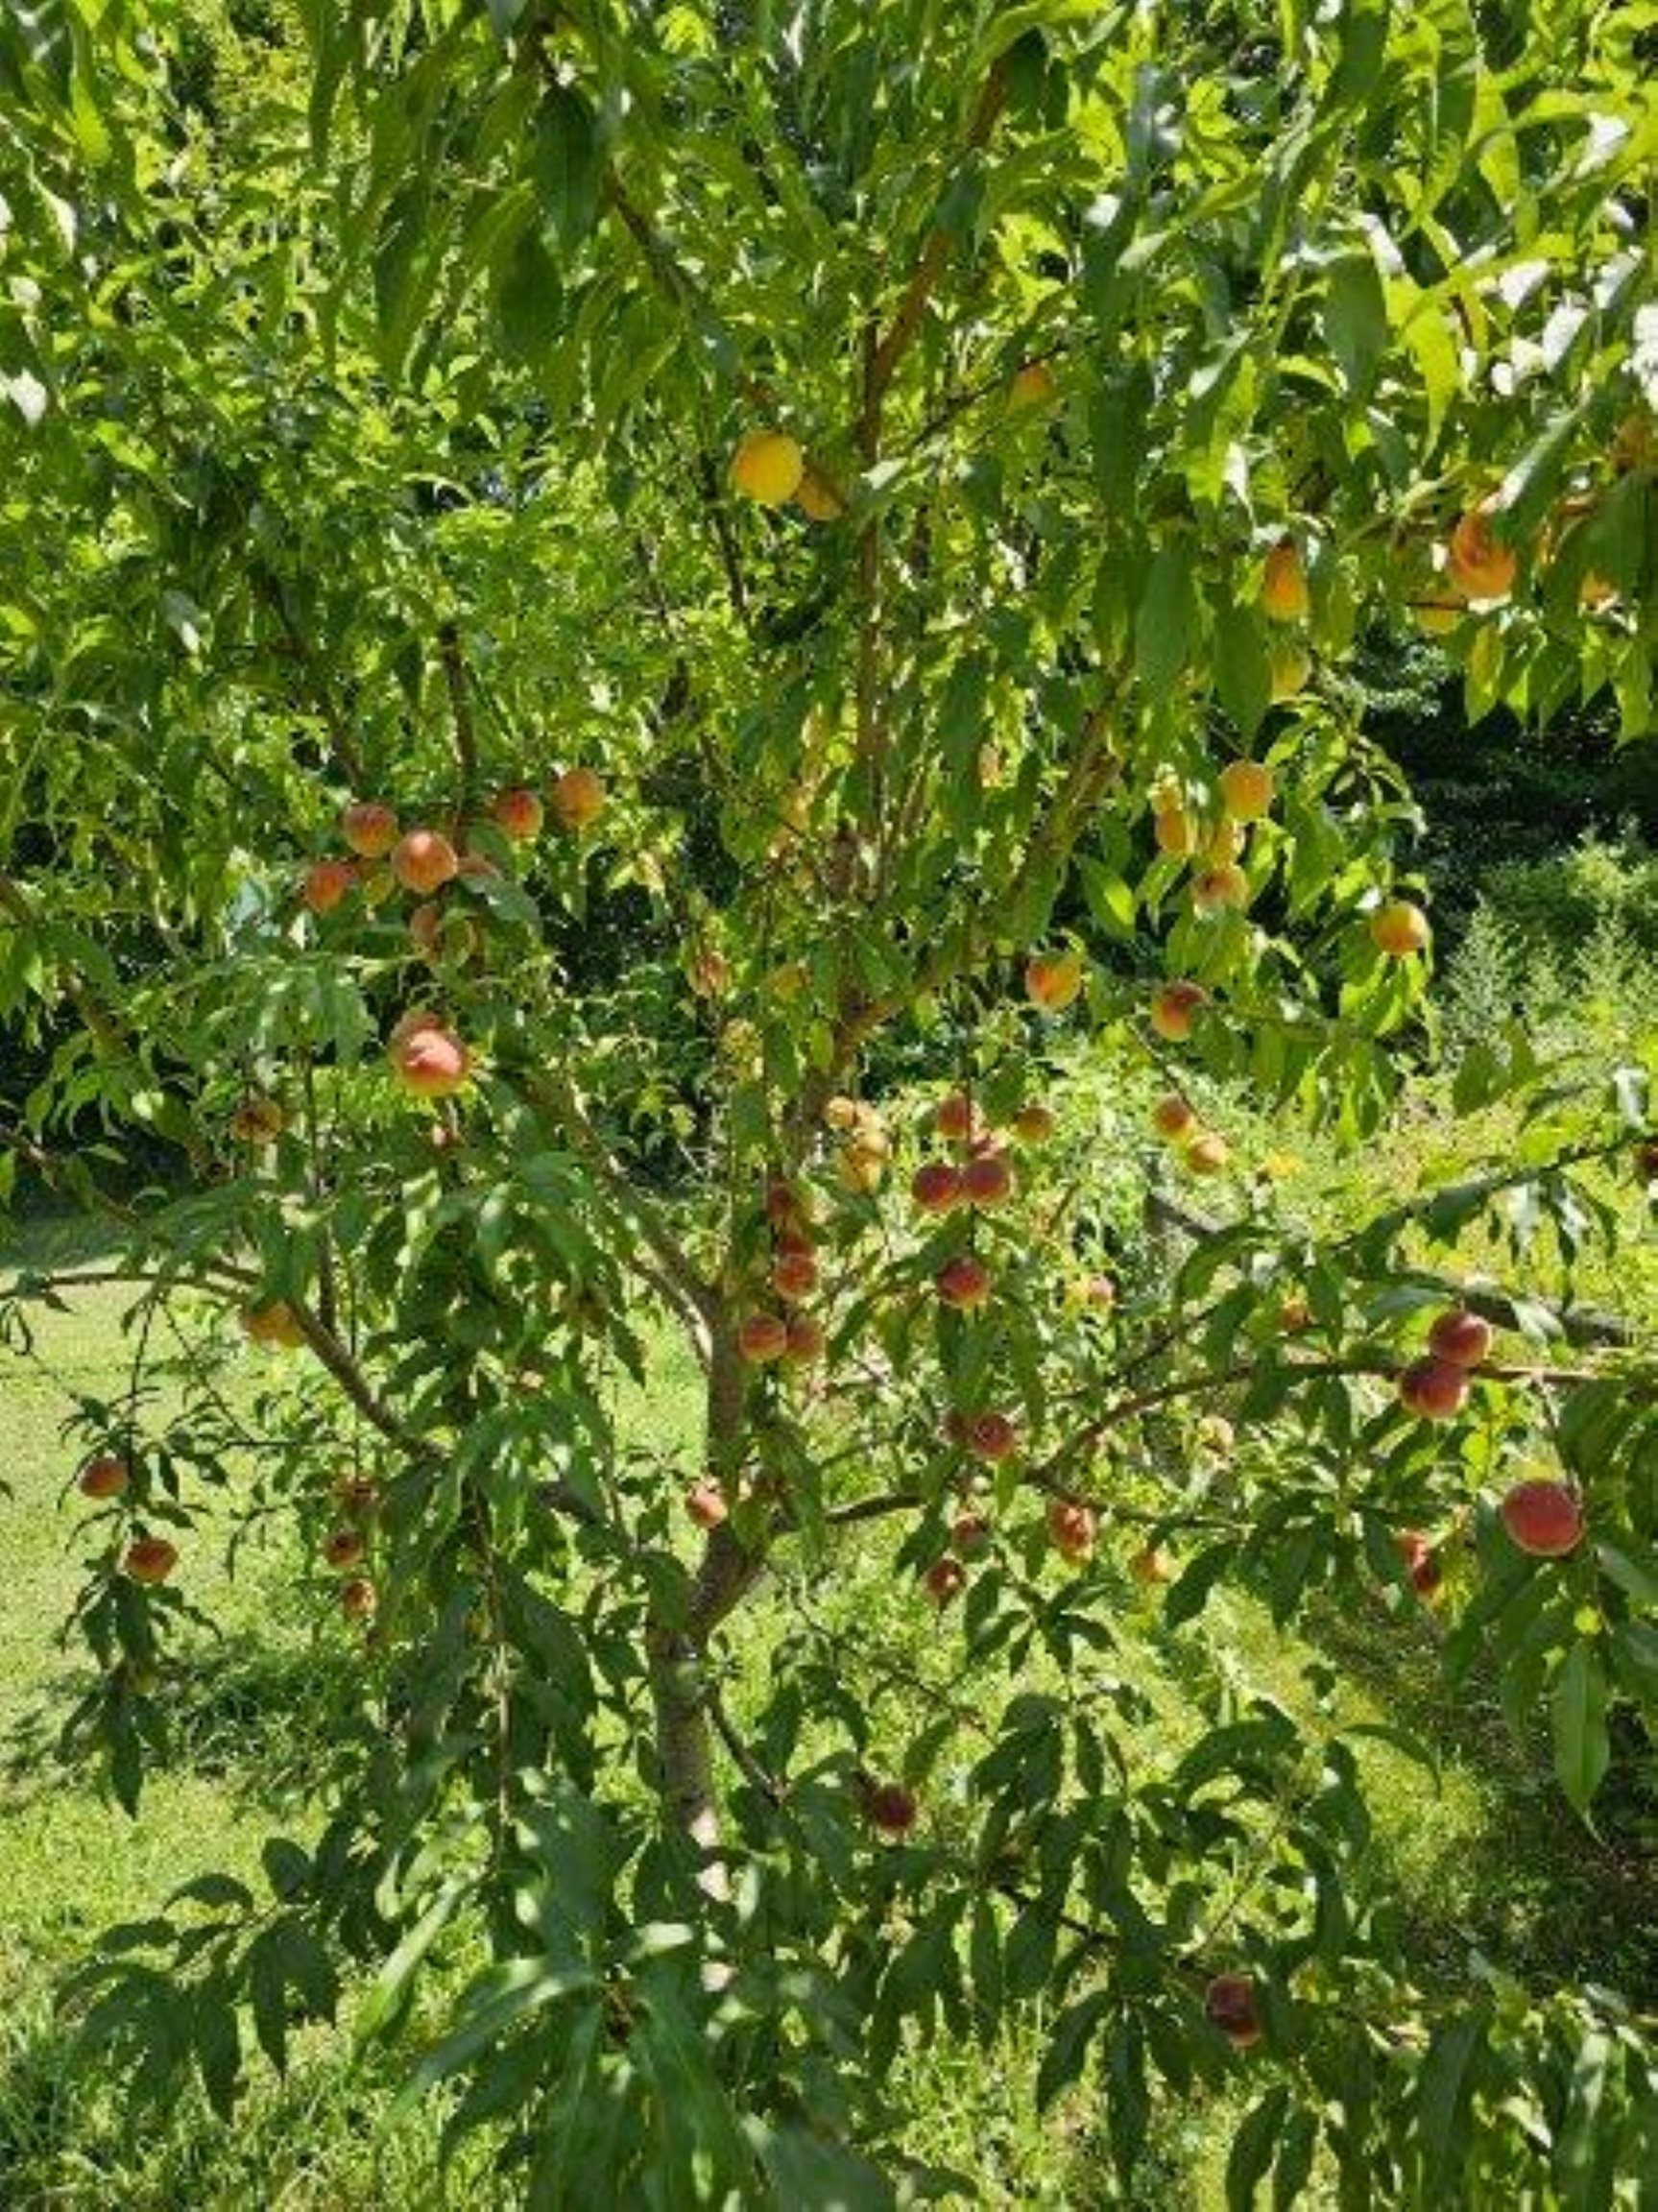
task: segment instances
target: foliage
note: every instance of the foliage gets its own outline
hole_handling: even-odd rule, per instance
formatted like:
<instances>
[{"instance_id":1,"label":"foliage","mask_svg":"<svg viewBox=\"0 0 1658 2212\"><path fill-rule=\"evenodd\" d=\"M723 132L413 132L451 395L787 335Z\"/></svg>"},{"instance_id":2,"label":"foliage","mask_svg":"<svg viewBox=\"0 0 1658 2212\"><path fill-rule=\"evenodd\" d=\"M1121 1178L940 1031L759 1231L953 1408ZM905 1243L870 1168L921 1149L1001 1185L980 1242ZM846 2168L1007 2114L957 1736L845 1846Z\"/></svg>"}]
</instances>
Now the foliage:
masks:
<instances>
[{"instance_id":1,"label":"foliage","mask_svg":"<svg viewBox=\"0 0 1658 2212\"><path fill-rule=\"evenodd\" d=\"M1494 1653L1515 1712L1548 1712L1561 1789L1587 1817L1625 1716L1653 1712L1658 1431L1650 1358L1577 1325L1569 1267L1622 1228L1601 1171L1649 1148L1650 1048L1593 1081L1510 1022L1461 1055L1456 1108L1512 1107L1514 1154L1317 1235L1274 1204L1269 1174L1222 1178L1234 1215L1107 1299L1121 1186L1029 1119L1054 1039L1081 1022L1179 1087L1190 1068L1354 1141L1379 1133L1427 1042L1426 968L1402 855L1414 809L1346 671L1356 637L1410 617L1434 623L1475 717L1604 700L1629 741L1649 728L1658 505L1650 262L1638 213L1656 127L1629 11L1233 10L818 3L803 9L314 5L244 93L168 67L169 11L52 4L5 21L8 804L0 1017L71 1023L44 1080L6 1103L7 1154L118 1224L135 1290L133 1382L83 1426L126 1461L76 1613L101 1676L75 1723L131 1806L166 1737L156 1662L197 1613L191 1538L209 1500L293 1521L324 1550L362 1638L361 1695L318 1761L322 1832L270 1840L258 1878L206 1873L87 1960L75 1989L141 2096L193 2070L228 2113L251 2042L282 2066L291 2031L372 1967L364 2034L396 2037L446 1959L481 1959L413 2070L521 2168L529 2201L884 2203L955 2185L901 2153L888 2089L901 2052L1041 2014L1040 2098L1097 2078L1122 2185L1143 2156L1153 2090L1261 2075L1233 2150L1233 2200L1335 2164L1351 2201L1542 2193L1603 2203L1647 2164L1658 2097L1639 2025L1614 1995L1480 1982L1439 2001L1403 1975L1348 1726L1214 1689L1198 1740L1155 1762L1131 1755L1145 1701L1120 1674L1099 1519L1189 1547L1165 1619L1192 1632L1223 1581L1259 1585L1281 1626L1453 1541L1469 1562L1444 1645L1453 1682ZM809 1604L861 1527L892 1522L905 1575L973 1552L944 1623L997 1687L895 1741ZM1478 1232L1518 1270L1565 1259L1565 1311L1519 1282L1496 1296L1521 1349L1428 1378L1450 1420L1423 1417L1415 1318L1454 1296L1441 1268ZM624 1441L614 1407L655 1314L678 1323L707 1383L695 1458ZM947 1022L959 1042L960 1141L859 1096L885 1038ZM188 1194L117 1198L97 1147L61 1142L85 1114L170 1147ZM338 823L352 797L454 841L415 905L417 849L346 864ZM1496 1501L1549 1469L1589 1526L1553 1557L1520 1549ZM252 1488L228 1395L234 1315L297 1357L260 1398ZM719 1692L730 1623L752 1613L772 1634L765 1695L734 1725ZM192 1332L185 1405L163 1415L145 1376L162 1316ZM1070 891L1141 973L1089 973L1055 926ZM928 1150L985 1202L918 1215L901 1187ZM14 1347L53 1282L32 1275L0 1311ZM518 786L550 796L547 831L489 802ZM1239 1479L1215 1469L1216 1418L1243 1432ZM651 928L605 950L619 901ZM937 1294L983 1268L981 1311Z\"/></svg>"}]
</instances>

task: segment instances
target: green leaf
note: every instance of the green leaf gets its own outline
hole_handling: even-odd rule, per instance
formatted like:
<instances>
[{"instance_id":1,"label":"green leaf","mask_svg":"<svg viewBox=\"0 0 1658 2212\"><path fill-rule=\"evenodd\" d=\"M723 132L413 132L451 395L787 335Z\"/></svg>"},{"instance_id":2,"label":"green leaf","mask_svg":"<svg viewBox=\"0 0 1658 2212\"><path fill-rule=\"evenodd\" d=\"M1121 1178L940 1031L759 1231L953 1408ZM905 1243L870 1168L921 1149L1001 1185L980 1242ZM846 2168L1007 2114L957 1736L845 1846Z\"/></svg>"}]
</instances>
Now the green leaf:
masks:
<instances>
[{"instance_id":1,"label":"green leaf","mask_svg":"<svg viewBox=\"0 0 1658 2212\"><path fill-rule=\"evenodd\" d=\"M1598 1651L1588 1640L1579 1640L1570 1647L1555 1676L1550 1703L1555 1773L1570 1802L1580 1815L1585 1814L1605 1772L1610 1755L1606 1723L1607 1686Z\"/></svg>"},{"instance_id":2,"label":"green leaf","mask_svg":"<svg viewBox=\"0 0 1658 2212\"><path fill-rule=\"evenodd\" d=\"M1436 2187L1449 2186L1454 2194L1466 2160L1471 2106L1488 2028L1484 2013L1474 2009L1437 2032L1422 2063L1417 2088L1421 2167Z\"/></svg>"},{"instance_id":3,"label":"green leaf","mask_svg":"<svg viewBox=\"0 0 1658 2212\"><path fill-rule=\"evenodd\" d=\"M507 351L520 359L532 361L542 359L559 335L563 322L564 295L559 270L534 224L524 226L515 237L499 276L493 301L502 340Z\"/></svg>"},{"instance_id":4,"label":"green leaf","mask_svg":"<svg viewBox=\"0 0 1658 2212\"><path fill-rule=\"evenodd\" d=\"M1227 2212L1252 2212L1258 2190L1272 2163L1289 2101L1288 2089L1280 2085L1269 2090L1245 2118L1235 2134L1225 2175Z\"/></svg>"},{"instance_id":5,"label":"green leaf","mask_svg":"<svg viewBox=\"0 0 1658 2212\"><path fill-rule=\"evenodd\" d=\"M1325 333L1330 349L1341 367L1351 396L1357 402L1368 397L1388 340L1387 304L1373 254L1366 251L1345 256L1332 268L1327 282L1324 311Z\"/></svg>"},{"instance_id":6,"label":"green leaf","mask_svg":"<svg viewBox=\"0 0 1658 2212\"><path fill-rule=\"evenodd\" d=\"M561 85L548 92L536 116L529 158L530 174L540 201L566 252L577 251L592 230L599 215L603 165L597 114L585 95L574 86Z\"/></svg>"},{"instance_id":7,"label":"green leaf","mask_svg":"<svg viewBox=\"0 0 1658 2212\"><path fill-rule=\"evenodd\" d=\"M1195 622L1195 602L1189 547L1181 541L1165 546L1153 562L1135 622L1136 669L1145 692L1155 697L1166 690L1186 666Z\"/></svg>"}]
</instances>

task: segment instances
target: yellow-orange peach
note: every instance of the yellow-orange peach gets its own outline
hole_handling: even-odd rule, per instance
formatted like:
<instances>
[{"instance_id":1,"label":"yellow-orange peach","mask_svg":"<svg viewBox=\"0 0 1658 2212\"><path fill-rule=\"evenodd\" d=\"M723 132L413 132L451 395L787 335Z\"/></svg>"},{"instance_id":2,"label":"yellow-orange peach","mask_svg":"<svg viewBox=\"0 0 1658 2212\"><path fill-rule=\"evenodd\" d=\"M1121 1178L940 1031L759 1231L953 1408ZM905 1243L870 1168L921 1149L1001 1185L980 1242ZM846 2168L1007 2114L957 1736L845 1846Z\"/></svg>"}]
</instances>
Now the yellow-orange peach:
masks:
<instances>
[{"instance_id":1,"label":"yellow-orange peach","mask_svg":"<svg viewBox=\"0 0 1658 2212\"><path fill-rule=\"evenodd\" d=\"M1177 979L1160 986L1153 994L1148 1010L1148 1018L1153 1030L1165 1041L1179 1043L1189 1039L1195 1018L1208 1001L1208 994L1201 986L1189 980Z\"/></svg>"},{"instance_id":2,"label":"yellow-orange peach","mask_svg":"<svg viewBox=\"0 0 1658 2212\"><path fill-rule=\"evenodd\" d=\"M1196 1110L1187 1098L1177 1093L1171 1093L1158 1098L1151 1111L1152 1126L1158 1134L1169 1142L1177 1142L1194 1133L1198 1124Z\"/></svg>"},{"instance_id":3,"label":"yellow-orange peach","mask_svg":"<svg viewBox=\"0 0 1658 2212\"><path fill-rule=\"evenodd\" d=\"M364 858L378 859L389 854L397 841L399 829L396 814L388 805L374 802L355 802L345 807L341 819L341 832L345 842L352 853Z\"/></svg>"},{"instance_id":4,"label":"yellow-orange peach","mask_svg":"<svg viewBox=\"0 0 1658 2212\"><path fill-rule=\"evenodd\" d=\"M1249 883L1243 870L1233 862L1205 869L1193 878L1190 888L1191 902L1195 912L1204 915L1213 915L1226 909L1241 910L1247 906L1249 899Z\"/></svg>"},{"instance_id":5,"label":"yellow-orange peach","mask_svg":"<svg viewBox=\"0 0 1658 2212\"><path fill-rule=\"evenodd\" d=\"M733 486L741 494L765 506L781 505L797 494L805 472L805 458L800 444L787 433L772 429L756 429L741 437L733 454L729 472Z\"/></svg>"},{"instance_id":6,"label":"yellow-orange peach","mask_svg":"<svg viewBox=\"0 0 1658 2212\"><path fill-rule=\"evenodd\" d=\"M1431 932L1426 915L1413 902L1404 900L1391 900L1377 907L1369 917L1369 931L1375 945L1387 956L1399 958L1423 950L1430 944Z\"/></svg>"},{"instance_id":7,"label":"yellow-orange peach","mask_svg":"<svg viewBox=\"0 0 1658 2212\"><path fill-rule=\"evenodd\" d=\"M1448 546L1448 571L1453 587L1470 601L1493 602L1506 599L1512 593L1518 571L1517 553L1495 534L1489 510L1480 507L1464 514L1454 527Z\"/></svg>"},{"instance_id":8,"label":"yellow-orange peach","mask_svg":"<svg viewBox=\"0 0 1658 2212\"><path fill-rule=\"evenodd\" d=\"M401 888L425 898L457 876L460 864L453 845L442 832L422 829L409 831L397 841L389 857L393 873Z\"/></svg>"},{"instance_id":9,"label":"yellow-orange peach","mask_svg":"<svg viewBox=\"0 0 1658 2212\"><path fill-rule=\"evenodd\" d=\"M565 770L555 780L550 795L553 811L565 829L578 832L590 827L603 812L607 802L606 786L597 772L586 765L576 765Z\"/></svg>"},{"instance_id":10,"label":"yellow-orange peach","mask_svg":"<svg viewBox=\"0 0 1658 2212\"><path fill-rule=\"evenodd\" d=\"M1225 1138L1215 1132L1204 1131L1189 1140L1183 1148L1183 1158L1189 1172L1200 1177L1222 1173L1230 1162L1230 1148Z\"/></svg>"},{"instance_id":11,"label":"yellow-orange peach","mask_svg":"<svg viewBox=\"0 0 1658 2212\"><path fill-rule=\"evenodd\" d=\"M1014 411L1022 411L1046 406L1057 397L1058 385L1053 372L1047 363L1039 360L1024 364L1014 374L1009 384L1008 404Z\"/></svg>"},{"instance_id":12,"label":"yellow-orange peach","mask_svg":"<svg viewBox=\"0 0 1658 2212\"><path fill-rule=\"evenodd\" d=\"M276 1301L246 1309L241 1315L242 1326L250 1340L262 1347L292 1349L301 1347L306 1341L304 1331L298 1317L286 1302Z\"/></svg>"},{"instance_id":13,"label":"yellow-orange peach","mask_svg":"<svg viewBox=\"0 0 1658 2212\"><path fill-rule=\"evenodd\" d=\"M1274 621L1298 622L1306 619L1311 605L1301 550L1293 539L1286 538L1271 548L1265 558L1261 598L1263 610Z\"/></svg>"},{"instance_id":14,"label":"yellow-orange peach","mask_svg":"<svg viewBox=\"0 0 1658 2212\"><path fill-rule=\"evenodd\" d=\"M845 502L828 476L808 461L804 469L795 495L797 505L809 520L826 523L838 519L845 511Z\"/></svg>"},{"instance_id":15,"label":"yellow-orange peach","mask_svg":"<svg viewBox=\"0 0 1658 2212\"><path fill-rule=\"evenodd\" d=\"M1024 978L1026 994L1033 1003L1047 1012L1063 1011L1073 1003L1083 989L1085 974L1082 958L1072 948L1056 953L1035 955L1027 965Z\"/></svg>"},{"instance_id":16,"label":"yellow-orange peach","mask_svg":"<svg viewBox=\"0 0 1658 2212\"><path fill-rule=\"evenodd\" d=\"M1262 762L1241 758L1227 763L1220 773L1218 781L1223 806L1235 822L1250 822L1263 818L1272 806L1275 785L1272 771Z\"/></svg>"}]
</instances>

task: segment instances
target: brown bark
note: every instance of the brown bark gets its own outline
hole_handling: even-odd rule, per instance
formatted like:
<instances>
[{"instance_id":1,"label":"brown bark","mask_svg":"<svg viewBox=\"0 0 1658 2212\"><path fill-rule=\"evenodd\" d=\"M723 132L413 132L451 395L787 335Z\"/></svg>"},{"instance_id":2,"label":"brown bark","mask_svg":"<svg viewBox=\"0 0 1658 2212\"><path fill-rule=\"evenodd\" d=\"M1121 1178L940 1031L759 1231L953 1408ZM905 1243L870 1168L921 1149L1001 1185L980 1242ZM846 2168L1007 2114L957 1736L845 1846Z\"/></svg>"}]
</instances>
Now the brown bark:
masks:
<instances>
[{"instance_id":1,"label":"brown bark","mask_svg":"<svg viewBox=\"0 0 1658 2212\"><path fill-rule=\"evenodd\" d=\"M649 1669L655 1719L660 1787L670 1820L707 1855L699 1882L709 1900L722 1901L730 1895L729 1875L718 1852L721 1832L712 1731L701 1667L709 1638L757 1578L764 1562L739 1542L728 1524L709 1532L684 1622L653 1623L648 1636ZM706 1462L716 1478L735 1471L744 1429L745 1377L731 1313L723 1310L711 1330L707 1388Z\"/></svg>"}]
</instances>

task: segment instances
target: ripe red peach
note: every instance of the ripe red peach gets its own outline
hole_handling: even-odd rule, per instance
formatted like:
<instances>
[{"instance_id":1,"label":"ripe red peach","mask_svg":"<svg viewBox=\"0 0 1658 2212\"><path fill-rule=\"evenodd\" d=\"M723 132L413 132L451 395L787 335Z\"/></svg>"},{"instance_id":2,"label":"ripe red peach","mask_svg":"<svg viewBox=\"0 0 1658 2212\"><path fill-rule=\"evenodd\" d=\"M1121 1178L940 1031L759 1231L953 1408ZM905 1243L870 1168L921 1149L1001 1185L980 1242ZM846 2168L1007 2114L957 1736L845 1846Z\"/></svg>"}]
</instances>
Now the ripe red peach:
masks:
<instances>
[{"instance_id":1,"label":"ripe red peach","mask_svg":"<svg viewBox=\"0 0 1658 2212\"><path fill-rule=\"evenodd\" d=\"M1397 1532L1395 1541L1413 1589L1426 1599L1430 1599L1440 1587L1443 1579L1443 1569L1430 1539L1419 1530L1407 1529Z\"/></svg>"},{"instance_id":2,"label":"ripe red peach","mask_svg":"<svg viewBox=\"0 0 1658 2212\"><path fill-rule=\"evenodd\" d=\"M1205 1991L1204 2008L1207 2019L1238 2050L1249 2050L1261 2040L1262 2029L1254 1979L1247 1974L1236 1973L1217 1976L1211 1980Z\"/></svg>"},{"instance_id":3,"label":"ripe red peach","mask_svg":"<svg viewBox=\"0 0 1658 2212\"><path fill-rule=\"evenodd\" d=\"M491 809L493 822L506 837L516 842L531 841L540 834L543 817L541 802L534 791L521 787L503 791L495 797Z\"/></svg>"},{"instance_id":4,"label":"ripe red peach","mask_svg":"<svg viewBox=\"0 0 1658 2212\"><path fill-rule=\"evenodd\" d=\"M991 1549L992 1529L989 1521L978 1513L968 1510L957 1515L952 1524L950 1539L952 1548L960 1558L971 1561L984 1556Z\"/></svg>"},{"instance_id":5,"label":"ripe red peach","mask_svg":"<svg viewBox=\"0 0 1658 2212\"><path fill-rule=\"evenodd\" d=\"M1574 1491L1561 1482L1545 1479L1528 1479L1513 1484L1500 1503L1499 1514L1509 1536L1519 1549L1533 1556L1553 1558L1565 1556L1576 1549L1584 1533L1585 1516L1581 1503Z\"/></svg>"},{"instance_id":6,"label":"ripe red peach","mask_svg":"<svg viewBox=\"0 0 1658 2212\"><path fill-rule=\"evenodd\" d=\"M918 1209L925 1213L947 1214L964 1201L962 1173L952 1163L929 1160L917 1169L911 1185L911 1196Z\"/></svg>"},{"instance_id":7,"label":"ripe red peach","mask_svg":"<svg viewBox=\"0 0 1658 2212\"><path fill-rule=\"evenodd\" d=\"M939 1134L949 1142L965 1142L976 1134L980 1125L976 1106L967 1094L957 1092L947 1095L939 1104L935 1112L935 1124Z\"/></svg>"},{"instance_id":8,"label":"ripe red peach","mask_svg":"<svg viewBox=\"0 0 1658 2212\"><path fill-rule=\"evenodd\" d=\"M737 1336L738 1349L743 1358L753 1363L764 1363L782 1358L788 1344L788 1328L783 1319L775 1313L761 1311L748 1314L739 1325Z\"/></svg>"},{"instance_id":9,"label":"ripe red peach","mask_svg":"<svg viewBox=\"0 0 1658 2212\"><path fill-rule=\"evenodd\" d=\"M1413 1361L1398 1376L1398 1396L1405 1408L1424 1419L1451 1420L1462 1410L1469 1393L1468 1376L1463 1366L1430 1356Z\"/></svg>"},{"instance_id":10,"label":"ripe red peach","mask_svg":"<svg viewBox=\"0 0 1658 2212\"><path fill-rule=\"evenodd\" d=\"M154 1586L165 1582L177 1565L179 1554L176 1547L165 1539L157 1537L139 1537L129 1546L123 1559L124 1571L130 1579L144 1585Z\"/></svg>"},{"instance_id":11,"label":"ripe red peach","mask_svg":"<svg viewBox=\"0 0 1658 2212\"><path fill-rule=\"evenodd\" d=\"M364 1577L352 1577L339 1587L338 1601L342 1612L347 1619L359 1622L371 1621L377 1610L377 1594L372 1581Z\"/></svg>"},{"instance_id":12,"label":"ripe red peach","mask_svg":"<svg viewBox=\"0 0 1658 2212\"><path fill-rule=\"evenodd\" d=\"M1479 1314L1463 1309L1454 1309L1440 1312L1430 1329L1429 1347L1432 1357L1461 1368L1477 1368L1489 1356L1494 1333L1491 1324Z\"/></svg>"},{"instance_id":13,"label":"ripe red peach","mask_svg":"<svg viewBox=\"0 0 1658 2212\"><path fill-rule=\"evenodd\" d=\"M301 889L302 903L315 915L324 916L337 908L350 892L357 880L356 868L350 860L327 858L311 864L306 871Z\"/></svg>"},{"instance_id":14,"label":"ripe red peach","mask_svg":"<svg viewBox=\"0 0 1658 2212\"><path fill-rule=\"evenodd\" d=\"M719 1485L710 1479L705 1479L692 1485L685 1494L684 1502L686 1513L696 1527L709 1532L728 1519L729 1508Z\"/></svg>"},{"instance_id":15,"label":"ripe red peach","mask_svg":"<svg viewBox=\"0 0 1658 2212\"><path fill-rule=\"evenodd\" d=\"M1060 1554L1072 1564L1086 1562L1092 1555L1095 1545L1097 1528L1095 1514L1090 1506L1078 1501L1056 1497L1049 1502L1046 1511L1046 1526L1050 1540Z\"/></svg>"},{"instance_id":16,"label":"ripe red peach","mask_svg":"<svg viewBox=\"0 0 1658 2212\"><path fill-rule=\"evenodd\" d=\"M784 1359L791 1364L800 1365L815 1361L823 1356L827 1340L827 1334L823 1321L814 1314L797 1311L790 1315L786 1327L786 1340L783 1355Z\"/></svg>"},{"instance_id":17,"label":"ripe red peach","mask_svg":"<svg viewBox=\"0 0 1658 2212\"><path fill-rule=\"evenodd\" d=\"M956 1310L971 1311L983 1307L990 1297L991 1280L989 1268L973 1255L964 1253L949 1261L938 1271L934 1279L936 1292L942 1304Z\"/></svg>"},{"instance_id":18,"label":"ripe red peach","mask_svg":"<svg viewBox=\"0 0 1658 2212\"><path fill-rule=\"evenodd\" d=\"M102 1453L88 1459L78 1476L78 1487L82 1495L90 1500L102 1502L116 1498L126 1491L131 1481L131 1470L126 1458L111 1453Z\"/></svg>"},{"instance_id":19,"label":"ripe red peach","mask_svg":"<svg viewBox=\"0 0 1658 2212\"><path fill-rule=\"evenodd\" d=\"M913 1828L919 1815L919 1803L913 1791L900 1783L888 1782L874 1785L867 1790L864 1800L865 1812L872 1825L888 1836L901 1837Z\"/></svg>"},{"instance_id":20,"label":"ripe red peach","mask_svg":"<svg viewBox=\"0 0 1658 2212\"><path fill-rule=\"evenodd\" d=\"M967 1582L966 1571L959 1559L947 1554L934 1561L926 1570L923 1578L925 1588L934 1604L942 1609L960 1594Z\"/></svg>"},{"instance_id":21,"label":"ripe red peach","mask_svg":"<svg viewBox=\"0 0 1658 2212\"><path fill-rule=\"evenodd\" d=\"M774 1262L771 1272L771 1283L780 1297L791 1302L806 1297L817 1287L819 1277L817 1262L809 1251L781 1252Z\"/></svg>"},{"instance_id":22,"label":"ripe red peach","mask_svg":"<svg viewBox=\"0 0 1658 2212\"><path fill-rule=\"evenodd\" d=\"M968 1447L977 1456L991 1462L1001 1461L1011 1456L1017 1448L1018 1436L1016 1426L1009 1416L997 1410L988 1410L975 1416L970 1426Z\"/></svg>"},{"instance_id":23,"label":"ripe red peach","mask_svg":"<svg viewBox=\"0 0 1658 2212\"><path fill-rule=\"evenodd\" d=\"M960 1181L963 1197L969 1205L981 1208L994 1208L1006 1202L1012 1196L1013 1181L1011 1170L1005 1159L997 1153L986 1152L972 1157L962 1168Z\"/></svg>"},{"instance_id":24,"label":"ripe red peach","mask_svg":"<svg viewBox=\"0 0 1658 2212\"><path fill-rule=\"evenodd\" d=\"M344 1527L330 1532L324 1544L322 1553L324 1564L334 1572L347 1572L360 1565L365 1555L366 1544L361 1532L357 1527Z\"/></svg>"},{"instance_id":25,"label":"ripe red peach","mask_svg":"<svg viewBox=\"0 0 1658 2212\"><path fill-rule=\"evenodd\" d=\"M416 1096L434 1100L451 1095L463 1089L471 1073L471 1057L467 1047L448 1030L436 1022L411 1030L393 1045L391 1054L394 1072L402 1087Z\"/></svg>"}]
</instances>

